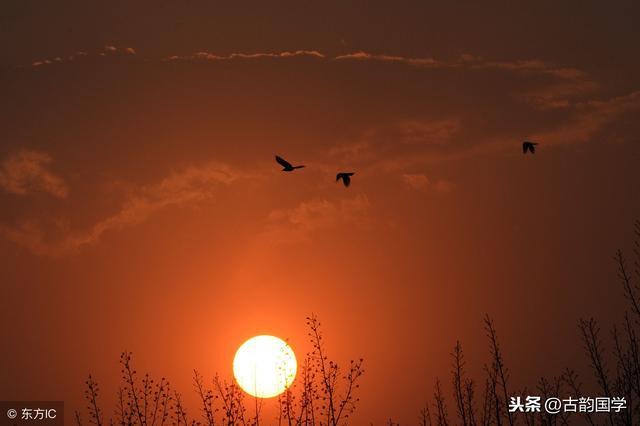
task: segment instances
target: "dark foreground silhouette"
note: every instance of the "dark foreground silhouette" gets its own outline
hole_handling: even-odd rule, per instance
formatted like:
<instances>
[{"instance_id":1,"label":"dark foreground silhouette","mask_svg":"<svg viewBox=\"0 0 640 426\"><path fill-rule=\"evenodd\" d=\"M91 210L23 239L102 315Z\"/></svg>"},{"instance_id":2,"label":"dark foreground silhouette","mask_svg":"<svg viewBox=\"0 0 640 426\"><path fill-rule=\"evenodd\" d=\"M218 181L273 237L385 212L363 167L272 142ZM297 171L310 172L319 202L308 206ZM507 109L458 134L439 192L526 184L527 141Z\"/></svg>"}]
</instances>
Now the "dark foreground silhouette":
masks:
<instances>
[{"instance_id":1,"label":"dark foreground silhouette","mask_svg":"<svg viewBox=\"0 0 640 426\"><path fill-rule=\"evenodd\" d=\"M321 425L336 426L346 424L359 400L357 396L361 377L364 373L363 359L352 360L346 365L340 365L328 357L324 336L320 329L321 325L316 315L306 318L310 348L305 358L300 360L298 367L298 376L291 387L269 404L277 403L279 408L277 418L261 416L262 400L248 395L233 381L227 382L216 375L211 381L205 381L201 374L194 370L193 384L200 403L200 411L194 415L188 415L180 393L172 388L166 377L154 381L149 374L139 377L132 363L132 353L123 351L120 358L121 384L118 390L116 408L104 411L99 402L102 397L97 383L90 374L86 383L85 398L87 402L88 423L96 425L139 425L143 426L190 425L258 426L262 423L266 425ZM83 415L76 410L75 421L78 426L83 424Z\"/></svg>"},{"instance_id":2,"label":"dark foreground silhouette","mask_svg":"<svg viewBox=\"0 0 640 426\"><path fill-rule=\"evenodd\" d=\"M487 315L484 320L485 330L488 339L490 360L484 367L485 377L477 381L466 375L464 354L460 342L456 342L452 354L452 364L451 381L453 401L448 401L440 381L436 380L431 401L424 406L419 417L419 425L507 426L520 425L532 426L555 425L607 425L611 426L640 424L640 220L635 225L634 258L630 269L622 252L618 249L615 258L618 269L618 278L628 305L622 316L622 323L615 325L607 335L611 337L609 345L605 344L598 321L593 318L579 319L577 326L585 351L586 358L573 363L578 368L591 369L592 377L585 375L587 384L583 385L577 372L569 367L550 377L541 377L532 387L514 388L492 319ZM519 396L524 400L528 396L539 396L543 402L550 398L559 398L565 400L569 398L625 398L626 408L618 412L596 412L592 411L548 413L542 408L540 412L508 412L510 398ZM390 420L388 424L397 424ZM543 356L546 349L542 349Z\"/></svg>"}]
</instances>

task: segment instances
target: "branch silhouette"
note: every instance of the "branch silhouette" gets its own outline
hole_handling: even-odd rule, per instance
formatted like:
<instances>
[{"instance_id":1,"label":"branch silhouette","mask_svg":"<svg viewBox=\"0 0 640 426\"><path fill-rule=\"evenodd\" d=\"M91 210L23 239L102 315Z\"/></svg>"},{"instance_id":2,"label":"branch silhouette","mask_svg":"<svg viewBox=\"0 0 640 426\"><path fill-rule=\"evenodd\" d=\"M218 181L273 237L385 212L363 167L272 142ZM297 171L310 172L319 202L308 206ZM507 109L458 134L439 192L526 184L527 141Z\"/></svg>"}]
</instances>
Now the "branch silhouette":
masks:
<instances>
[{"instance_id":1,"label":"branch silhouette","mask_svg":"<svg viewBox=\"0 0 640 426\"><path fill-rule=\"evenodd\" d=\"M227 381L215 375L209 388L198 370L193 369L193 388L199 400L201 421L189 417L181 393L171 388L168 380L163 377L157 382L147 373L140 381L133 365L133 353L125 351L120 355L121 379L122 383L118 389L113 416L105 424L127 426L163 426L169 423L173 425L242 426L260 426L262 399L254 398L255 411L253 416L248 415L245 393L235 381ZM306 319L312 346L301 365L300 378L278 398L279 413L278 425L286 424L290 426L331 426L346 425L359 400L356 395L364 372L362 359L350 361L349 368L343 371L336 362L327 357L319 319L313 315ZM105 422L103 412L98 403L99 386L90 374L86 382L85 396L90 425L104 426ZM76 410L74 417L76 424L82 426L82 414Z\"/></svg>"}]
</instances>

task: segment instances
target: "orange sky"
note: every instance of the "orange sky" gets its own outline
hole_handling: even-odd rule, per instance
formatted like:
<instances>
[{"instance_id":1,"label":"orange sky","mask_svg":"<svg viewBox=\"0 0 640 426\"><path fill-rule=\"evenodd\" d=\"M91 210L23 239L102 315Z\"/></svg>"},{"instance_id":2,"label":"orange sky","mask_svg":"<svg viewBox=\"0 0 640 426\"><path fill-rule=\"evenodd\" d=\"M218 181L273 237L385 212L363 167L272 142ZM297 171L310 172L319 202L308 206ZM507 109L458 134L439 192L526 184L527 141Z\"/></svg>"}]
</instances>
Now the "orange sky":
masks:
<instances>
[{"instance_id":1,"label":"orange sky","mask_svg":"<svg viewBox=\"0 0 640 426\"><path fill-rule=\"evenodd\" d=\"M132 350L139 370L167 376L184 394L191 394L191 370L230 377L233 352L246 338L262 332L288 338L299 355L308 350L303 318L313 312L321 317L331 353L340 361L362 356L367 364L356 424L380 423L391 416L397 421L413 423L436 378L449 381L451 351L457 339L463 342L470 372L479 377L487 355L481 319L486 312L493 315L515 383L532 385L539 375L555 375L565 366L587 368L575 324L579 317L597 316L607 325L618 318L623 302L611 258L617 247L629 248L633 221L640 216L638 122L640 103L637 4L532 2L528 5L405 2L388 10L370 4L233 8L201 3L152 5L68 3L65 7L24 1L1 5L0 118L0 267L2 336L0 399L64 399L70 408L82 406L82 384L89 371L103 385L105 405L114 399L120 351ZM280 173L274 153L308 167L292 174ZM520 142L527 137L540 142L537 156L522 157ZM338 170L357 172L349 189L333 182Z\"/></svg>"}]
</instances>

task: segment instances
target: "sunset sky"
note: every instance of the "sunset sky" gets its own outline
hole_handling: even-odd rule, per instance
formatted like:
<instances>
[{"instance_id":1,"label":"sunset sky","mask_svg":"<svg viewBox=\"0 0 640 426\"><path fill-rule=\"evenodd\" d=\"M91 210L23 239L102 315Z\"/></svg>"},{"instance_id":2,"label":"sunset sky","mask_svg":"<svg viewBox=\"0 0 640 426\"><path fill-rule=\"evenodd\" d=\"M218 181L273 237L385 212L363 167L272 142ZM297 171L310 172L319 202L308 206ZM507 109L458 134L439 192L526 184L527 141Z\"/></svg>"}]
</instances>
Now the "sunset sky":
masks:
<instances>
[{"instance_id":1,"label":"sunset sky","mask_svg":"<svg viewBox=\"0 0 640 426\"><path fill-rule=\"evenodd\" d=\"M309 350L304 318L313 312L320 317L330 353L338 362L363 357L366 367L355 424L383 423L390 416L404 424L414 422L436 379L450 382L450 354L457 339L463 343L470 373L481 380L488 353L482 321L485 312L494 318L514 384L532 387L541 375L555 376L566 366L588 371L576 325L580 317L599 317L606 328L619 319L624 301L612 257L618 247L630 251L634 219L640 218L640 57L638 53L640 3L630 1L400 2L384 7L365 2L219 4L215 2L45 2L9 0L0 5L0 317L2 321L0 400L64 400L68 410L83 407L83 384L89 372L102 384L104 404L112 406L119 377L118 356L125 349L133 352L138 370L169 377L195 410L190 373L196 367L208 378L217 372L230 379L234 352L248 337L269 333L286 339L299 357ZM281 173L274 154L307 167L292 173ZM334 182L337 171L355 171L350 188ZM539 142L535 156L521 154L524 139Z\"/></svg>"}]
</instances>

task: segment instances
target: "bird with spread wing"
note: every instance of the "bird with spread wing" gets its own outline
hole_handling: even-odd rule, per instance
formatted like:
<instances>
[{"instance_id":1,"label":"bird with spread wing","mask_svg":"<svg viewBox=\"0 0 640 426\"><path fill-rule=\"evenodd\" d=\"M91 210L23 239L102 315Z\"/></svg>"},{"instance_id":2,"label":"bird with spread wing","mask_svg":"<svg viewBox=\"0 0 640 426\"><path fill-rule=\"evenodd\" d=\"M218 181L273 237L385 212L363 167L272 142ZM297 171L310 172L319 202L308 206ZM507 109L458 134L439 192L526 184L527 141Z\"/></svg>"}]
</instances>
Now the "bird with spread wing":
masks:
<instances>
[{"instance_id":1,"label":"bird with spread wing","mask_svg":"<svg viewBox=\"0 0 640 426\"><path fill-rule=\"evenodd\" d=\"M278 163L283 167L282 171L287 172L291 172L297 169L305 167L304 165L293 166L292 164L285 160L281 157L277 155L276 154L275 158Z\"/></svg>"},{"instance_id":2,"label":"bird with spread wing","mask_svg":"<svg viewBox=\"0 0 640 426\"><path fill-rule=\"evenodd\" d=\"M535 154L535 146L539 144L534 142L528 141L524 141L522 145L523 153L523 154L527 154L527 152L530 152L531 154Z\"/></svg>"},{"instance_id":3,"label":"bird with spread wing","mask_svg":"<svg viewBox=\"0 0 640 426\"><path fill-rule=\"evenodd\" d=\"M342 179L343 183L345 187L349 187L349 186L351 182L351 178L354 174L354 172L339 172L336 176L336 182L337 182Z\"/></svg>"}]
</instances>

